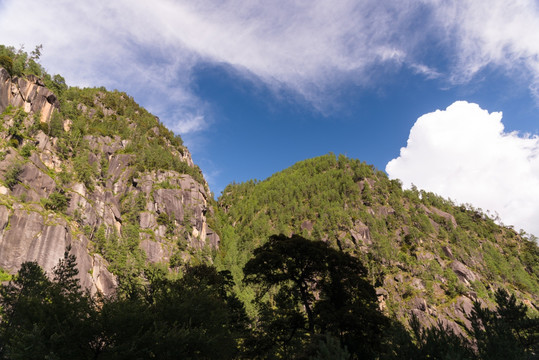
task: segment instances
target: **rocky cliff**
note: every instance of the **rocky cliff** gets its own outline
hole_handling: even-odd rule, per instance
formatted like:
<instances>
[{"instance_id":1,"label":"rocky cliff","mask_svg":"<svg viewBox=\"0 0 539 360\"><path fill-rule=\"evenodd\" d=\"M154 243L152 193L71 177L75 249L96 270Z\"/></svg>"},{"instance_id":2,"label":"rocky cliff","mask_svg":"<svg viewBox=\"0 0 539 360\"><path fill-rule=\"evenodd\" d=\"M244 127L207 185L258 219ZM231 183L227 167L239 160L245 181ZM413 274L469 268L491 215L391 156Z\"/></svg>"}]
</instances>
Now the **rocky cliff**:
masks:
<instances>
[{"instance_id":1,"label":"rocky cliff","mask_svg":"<svg viewBox=\"0 0 539 360\"><path fill-rule=\"evenodd\" d=\"M0 68L0 112L4 111L10 105L14 107L22 107L27 113L40 114L40 121L45 122L49 121L53 111L59 109L59 103L55 94L45 87L41 79L34 75L30 75L25 78L17 77L11 77L7 70Z\"/></svg>"},{"instance_id":2,"label":"rocky cliff","mask_svg":"<svg viewBox=\"0 0 539 360\"><path fill-rule=\"evenodd\" d=\"M20 78L10 76L6 70L0 68L0 169L2 183L0 190L0 267L14 273L24 261L37 261L49 274L69 245L76 255L83 287L109 294L117 285L116 273L139 271L148 263L164 263L174 269L194 257L206 257L219 246L219 238L207 223L213 211L209 201L209 190L199 170L193 163L189 151L156 118L139 107L125 94L108 92L104 89L67 89L62 101L35 76Z\"/></svg>"}]
</instances>

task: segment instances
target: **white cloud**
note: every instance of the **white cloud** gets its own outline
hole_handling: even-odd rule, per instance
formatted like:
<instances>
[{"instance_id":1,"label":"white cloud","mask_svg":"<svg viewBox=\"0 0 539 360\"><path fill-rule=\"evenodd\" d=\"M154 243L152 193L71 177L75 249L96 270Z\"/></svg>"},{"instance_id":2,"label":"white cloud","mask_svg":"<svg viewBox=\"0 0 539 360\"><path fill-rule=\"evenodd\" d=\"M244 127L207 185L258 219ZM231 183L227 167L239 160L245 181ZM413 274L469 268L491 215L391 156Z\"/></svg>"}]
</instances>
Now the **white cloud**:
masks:
<instances>
[{"instance_id":1,"label":"white cloud","mask_svg":"<svg viewBox=\"0 0 539 360\"><path fill-rule=\"evenodd\" d=\"M499 66L513 73L520 73L529 83L530 88L535 94L539 100L537 89L539 85L539 43L536 38L539 31L539 2L532 0L514 0L464 1L426 0L433 10L434 20L441 24L440 28L446 41L454 43L455 52L451 54L458 60L453 65L452 77L455 82L467 82L479 71L490 65Z\"/></svg>"},{"instance_id":2,"label":"white cloud","mask_svg":"<svg viewBox=\"0 0 539 360\"><path fill-rule=\"evenodd\" d=\"M539 212L539 138L521 135L515 132L508 133L504 131L501 112L489 112L472 103L460 101L454 103L445 110L439 110L421 116L412 127L406 147L401 148L400 156L387 164L386 170L391 178L400 178L408 188L412 183L418 187L452 199L460 203L470 203L477 207L498 213L504 223L535 234L539 234L539 224L536 219Z\"/></svg>"},{"instance_id":3,"label":"white cloud","mask_svg":"<svg viewBox=\"0 0 539 360\"><path fill-rule=\"evenodd\" d=\"M403 38L403 28L413 21L416 10L411 1L398 2L396 6L389 7L376 1L286 1L270 2L231 0L217 3L210 1L133 0L78 2L58 0L45 3L35 0L20 1L6 0L0 7L0 32L4 42L16 46L23 42L29 47L39 43L44 45L43 61L50 71L64 74L69 83L80 85L103 85L134 90L146 86L148 90L165 96L173 89L195 109L199 105L190 88L191 70L201 61L226 63L272 86L292 88L318 107L331 93L326 86L346 79L362 84L370 80L373 65L401 66L413 61L408 56L418 40L411 37ZM145 83L146 79L160 79L161 84Z\"/></svg>"},{"instance_id":4,"label":"white cloud","mask_svg":"<svg viewBox=\"0 0 539 360\"><path fill-rule=\"evenodd\" d=\"M26 44L28 51L36 44L44 44L42 62L51 73L61 73L70 85L107 87L126 91L176 131L194 133L206 130L211 122L211 109L192 90L193 71L201 63L222 63L254 81L260 81L276 89L286 88L305 98L320 110L332 106L340 91L335 91L342 82L373 86L383 76L387 76L386 68L406 67L425 78L458 83L467 82L488 66L504 69L526 82L539 100L539 4L534 0L501 0L479 1L455 0L408 0L387 2L375 0L310 1L296 0L264 1L225 0L216 2L209 0L114 0L76 1L0 0L0 26L1 42L10 45ZM508 144L512 138L516 144L535 144L535 140L506 134L500 137Z\"/></svg>"},{"instance_id":5,"label":"white cloud","mask_svg":"<svg viewBox=\"0 0 539 360\"><path fill-rule=\"evenodd\" d=\"M190 116L180 119L172 128L172 130L178 133L183 134L187 134L199 131L206 127L206 122L204 116L199 115L195 116Z\"/></svg>"},{"instance_id":6,"label":"white cloud","mask_svg":"<svg viewBox=\"0 0 539 360\"><path fill-rule=\"evenodd\" d=\"M190 89L192 69L201 61L220 62L230 65L272 86L291 88L319 107L331 102L332 85L344 81L367 84L378 79L372 69L380 66L409 67L415 72L430 78L446 77L458 81L466 81L487 65L494 64L510 70L525 69L522 74L531 78L530 88L537 89L539 85L539 43L535 40L539 29L539 9L535 0L449 1L437 0L382 2L376 0L310 1L247 1L238 0L216 1L129 0L78 2L59 0L44 2L36 0L4 0L0 5L0 32L3 42L16 46L22 42L29 47L39 43L44 45L43 61L52 71L64 74L69 83L80 85L103 85L125 89L133 93L153 93L169 106L182 101L187 112L200 108L201 103ZM439 64L426 60L445 56L452 69L439 69ZM176 100L162 99L171 94ZM147 106L153 101L142 102Z\"/></svg>"}]
</instances>

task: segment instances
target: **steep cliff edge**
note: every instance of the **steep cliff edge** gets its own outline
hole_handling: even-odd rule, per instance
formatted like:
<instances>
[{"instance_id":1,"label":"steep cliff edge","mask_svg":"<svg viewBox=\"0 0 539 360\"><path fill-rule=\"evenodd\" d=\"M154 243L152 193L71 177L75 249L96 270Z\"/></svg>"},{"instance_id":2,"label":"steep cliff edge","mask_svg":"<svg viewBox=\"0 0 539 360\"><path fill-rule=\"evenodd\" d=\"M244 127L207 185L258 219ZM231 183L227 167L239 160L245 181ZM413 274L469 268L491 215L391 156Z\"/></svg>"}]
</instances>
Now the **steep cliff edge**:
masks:
<instances>
[{"instance_id":1,"label":"steep cliff edge","mask_svg":"<svg viewBox=\"0 0 539 360\"><path fill-rule=\"evenodd\" d=\"M2 182L0 189L0 268L15 273L23 261L37 261L49 274L69 245L77 256L82 286L108 294L118 285L117 276L142 275L148 263L163 263L174 269L196 257L206 260L219 245L219 238L208 224L212 211L208 186L179 138L164 127L158 119L141 108L126 94L98 89L64 88L58 96L48 89L38 77L31 75L25 78L11 77L5 69L0 68L0 171Z\"/></svg>"}]
</instances>

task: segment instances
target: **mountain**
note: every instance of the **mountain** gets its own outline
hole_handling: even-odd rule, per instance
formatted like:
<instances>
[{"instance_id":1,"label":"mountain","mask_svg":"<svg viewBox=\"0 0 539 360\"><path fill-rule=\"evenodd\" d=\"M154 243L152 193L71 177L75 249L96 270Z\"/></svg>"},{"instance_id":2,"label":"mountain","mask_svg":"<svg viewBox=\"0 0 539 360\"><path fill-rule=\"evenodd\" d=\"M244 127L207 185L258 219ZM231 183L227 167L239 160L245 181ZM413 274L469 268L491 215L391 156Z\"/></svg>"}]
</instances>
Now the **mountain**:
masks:
<instances>
[{"instance_id":1,"label":"mountain","mask_svg":"<svg viewBox=\"0 0 539 360\"><path fill-rule=\"evenodd\" d=\"M57 311L68 311L65 329L89 327L88 334L77 334L83 353L123 355L129 349L133 357L178 356L171 348L183 343L185 357L224 358L313 358L314 354L328 353L337 358L376 358L382 351L387 358L414 357L441 337L469 355L482 340L476 336L490 327L486 319L506 319L500 309L515 309L519 321L528 313L537 318L539 295L539 250L535 238L502 225L473 206L457 204L421 189L403 189L401 183L362 161L332 154L302 161L262 181L255 180L227 186L217 202L182 140L125 93L105 89L68 87L61 75L50 76L37 62L37 58L0 45L0 282L0 316L0 338L14 342L5 350L13 354L19 348L24 359L28 339L34 339L34 328L12 337L10 321L27 318L25 302L17 319L18 298L37 300L23 291L25 286L45 294L41 304L54 317ZM70 352L70 332L52 326L43 341L62 335L62 351ZM533 330L516 334L528 342L537 339ZM51 322L37 310L39 323L45 328ZM430 328L433 332L421 332L416 325ZM416 334L414 344L405 328ZM78 291L78 282L89 294ZM532 344L523 350L533 354ZM71 308L72 303L88 305ZM0 340L0 359L4 350ZM474 345L467 341L475 336Z\"/></svg>"},{"instance_id":2,"label":"mountain","mask_svg":"<svg viewBox=\"0 0 539 360\"><path fill-rule=\"evenodd\" d=\"M218 202L223 229L219 262L231 269L237 278L242 278L241 269L251 257L254 250L274 234L297 235L326 242L334 248L360 258L368 269L368 278L376 289L381 309L406 324L413 313L423 324L434 325L440 321L457 333L464 334L474 300L492 308L494 291L499 288L507 289L536 312L539 298L539 254L537 244L509 227L497 225L491 218L469 205L457 205L434 194L415 189L403 190L399 180L389 180L386 174L360 161L330 154L303 161L264 180L228 185ZM246 301L251 297L249 289L238 286L238 291Z\"/></svg>"},{"instance_id":3,"label":"mountain","mask_svg":"<svg viewBox=\"0 0 539 360\"><path fill-rule=\"evenodd\" d=\"M4 68L0 68L0 176L3 181L0 187L0 268L14 274L24 261L36 261L49 273L63 255L67 245L77 257L82 285L109 295L118 285L118 279L126 279L128 274L139 276L147 263L164 263L174 270L186 262L205 261L218 247L219 237L209 225L212 211L210 192L199 168L193 164L189 151L183 146L181 138L164 127L158 119L136 104L132 98L123 93L101 89L68 88L61 77L27 75L13 76Z\"/></svg>"}]
</instances>

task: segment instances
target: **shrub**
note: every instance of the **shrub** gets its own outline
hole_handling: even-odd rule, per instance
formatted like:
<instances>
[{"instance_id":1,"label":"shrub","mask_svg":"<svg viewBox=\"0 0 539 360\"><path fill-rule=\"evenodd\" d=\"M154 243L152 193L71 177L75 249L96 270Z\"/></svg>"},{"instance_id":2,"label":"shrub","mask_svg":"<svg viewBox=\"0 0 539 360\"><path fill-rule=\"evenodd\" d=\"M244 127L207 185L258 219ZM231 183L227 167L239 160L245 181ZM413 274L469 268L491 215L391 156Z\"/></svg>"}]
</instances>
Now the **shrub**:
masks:
<instances>
[{"instance_id":1,"label":"shrub","mask_svg":"<svg viewBox=\"0 0 539 360\"><path fill-rule=\"evenodd\" d=\"M12 75L13 69L13 61L10 56L5 55L1 55L0 58L0 66L6 69L10 75Z\"/></svg>"},{"instance_id":2,"label":"shrub","mask_svg":"<svg viewBox=\"0 0 539 360\"><path fill-rule=\"evenodd\" d=\"M22 167L20 163L16 162L11 165L7 170L5 176L4 181L7 187L11 190L20 182L19 177L22 171Z\"/></svg>"},{"instance_id":3,"label":"shrub","mask_svg":"<svg viewBox=\"0 0 539 360\"><path fill-rule=\"evenodd\" d=\"M32 144L28 143L22 147L20 151L20 155L26 158L30 157L32 150L36 149L34 148L36 147Z\"/></svg>"},{"instance_id":4,"label":"shrub","mask_svg":"<svg viewBox=\"0 0 539 360\"><path fill-rule=\"evenodd\" d=\"M63 121L61 115L57 112L55 111L52 116L49 126L50 136L54 137L58 137L62 136L64 132Z\"/></svg>"},{"instance_id":5,"label":"shrub","mask_svg":"<svg viewBox=\"0 0 539 360\"><path fill-rule=\"evenodd\" d=\"M68 202L69 199L64 194L57 192L53 192L45 202L44 207L49 210L64 212L67 208Z\"/></svg>"}]
</instances>

